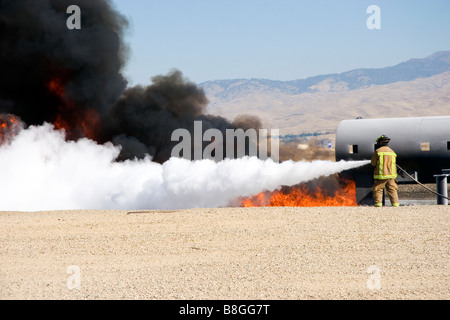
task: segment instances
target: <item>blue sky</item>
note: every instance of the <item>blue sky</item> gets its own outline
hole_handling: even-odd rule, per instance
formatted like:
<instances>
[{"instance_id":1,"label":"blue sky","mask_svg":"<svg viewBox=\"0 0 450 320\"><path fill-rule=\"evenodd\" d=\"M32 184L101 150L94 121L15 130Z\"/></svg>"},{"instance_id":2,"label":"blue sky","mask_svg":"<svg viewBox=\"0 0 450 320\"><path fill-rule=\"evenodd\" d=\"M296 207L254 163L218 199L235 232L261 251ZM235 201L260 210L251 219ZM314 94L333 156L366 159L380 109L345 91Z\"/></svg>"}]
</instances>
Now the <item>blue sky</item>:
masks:
<instances>
[{"instance_id":1,"label":"blue sky","mask_svg":"<svg viewBox=\"0 0 450 320\"><path fill-rule=\"evenodd\" d=\"M450 50L450 0L444 0L301 0L112 0L116 8L131 22L124 38L130 48L130 55L124 73L131 85L149 84L153 76L166 73L175 68L181 70L186 78L197 83L210 80L245 78L263 78L275 80L295 80L326 73L338 73L361 67L376 68L394 65L412 58L423 58L437 51ZM377 5L381 10L381 30L369 30L365 24L370 15L366 11L369 5Z\"/></svg>"}]
</instances>

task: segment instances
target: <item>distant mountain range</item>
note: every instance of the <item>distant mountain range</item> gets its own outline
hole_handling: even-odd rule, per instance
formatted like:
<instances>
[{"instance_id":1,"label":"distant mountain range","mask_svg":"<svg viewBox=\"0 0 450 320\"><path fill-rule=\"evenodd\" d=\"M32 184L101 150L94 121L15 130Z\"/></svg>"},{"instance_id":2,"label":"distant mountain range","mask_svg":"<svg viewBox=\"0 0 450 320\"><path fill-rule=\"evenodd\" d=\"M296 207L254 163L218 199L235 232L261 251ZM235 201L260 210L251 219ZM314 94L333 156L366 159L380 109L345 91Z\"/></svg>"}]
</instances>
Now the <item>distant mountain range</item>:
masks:
<instances>
[{"instance_id":1,"label":"distant mountain range","mask_svg":"<svg viewBox=\"0 0 450 320\"><path fill-rule=\"evenodd\" d=\"M352 90L364 88L374 85L384 85L401 81L409 81L421 78L425 78L448 71L450 71L450 51L440 51L422 59L412 59L393 66L378 69L372 68L361 68L338 74L332 74L320 75L303 79L287 81L279 81L264 79L247 79L217 80L204 82L198 85L203 87L208 96L218 97L224 99L231 99L244 93L258 90L279 92L294 95L308 92L313 93L319 91L326 91L331 92Z\"/></svg>"},{"instance_id":2,"label":"distant mountain range","mask_svg":"<svg viewBox=\"0 0 450 320\"><path fill-rule=\"evenodd\" d=\"M260 117L267 128L279 128L284 134L301 134L311 132L334 132L341 120L358 117L371 118L420 116L450 114L450 51L441 51L421 59L412 59L393 66L377 69L361 68L338 74L329 74L289 81L279 81L264 79L240 79L207 81L198 85L204 89L210 102L208 106L210 113L220 115L232 120L239 114L252 114Z\"/></svg>"}]
</instances>

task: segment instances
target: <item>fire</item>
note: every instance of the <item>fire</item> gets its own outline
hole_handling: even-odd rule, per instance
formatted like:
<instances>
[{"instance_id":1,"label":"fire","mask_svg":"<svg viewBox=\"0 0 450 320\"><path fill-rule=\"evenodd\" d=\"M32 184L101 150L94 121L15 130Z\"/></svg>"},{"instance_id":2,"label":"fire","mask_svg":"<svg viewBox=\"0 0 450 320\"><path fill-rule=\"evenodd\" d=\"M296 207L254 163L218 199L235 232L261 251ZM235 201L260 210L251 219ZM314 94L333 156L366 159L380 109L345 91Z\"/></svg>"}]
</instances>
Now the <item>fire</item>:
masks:
<instances>
[{"instance_id":1,"label":"fire","mask_svg":"<svg viewBox=\"0 0 450 320\"><path fill-rule=\"evenodd\" d=\"M318 207L341 206L357 206L354 181L347 181L342 183L342 186L331 195L325 191L322 187L318 187L315 191L310 190L304 185L296 186L289 188L285 187L280 190L276 190L272 192L263 192L253 197L244 199L241 203L241 207L281 207L285 206L294 207Z\"/></svg>"},{"instance_id":2,"label":"fire","mask_svg":"<svg viewBox=\"0 0 450 320\"><path fill-rule=\"evenodd\" d=\"M48 87L50 91L59 97L63 97L65 93L65 90L64 85L61 79L60 78L57 78L53 79L49 82Z\"/></svg>"},{"instance_id":3,"label":"fire","mask_svg":"<svg viewBox=\"0 0 450 320\"><path fill-rule=\"evenodd\" d=\"M23 125L20 119L15 116L11 114L0 114L0 144L6 143L11 141L14 136L23 128Z\"/></svg>"},{"instance_id":4,"label":"fire","mask_svg":"<svg viewBox=\"0 0 450 320\"><path fill-rule=\"evenodd\" d=\"M67 138L73 140L83 137L86 137L90 139L96 140L100 125L100 115L94 110L76 106L74 102L69 99L66 94L64 79L56 77L50 81L47 86L49 92L59 98L61 102L58 107L58 114L53 124L57 130L65 129Z\"/></svg>"}]
</instances>

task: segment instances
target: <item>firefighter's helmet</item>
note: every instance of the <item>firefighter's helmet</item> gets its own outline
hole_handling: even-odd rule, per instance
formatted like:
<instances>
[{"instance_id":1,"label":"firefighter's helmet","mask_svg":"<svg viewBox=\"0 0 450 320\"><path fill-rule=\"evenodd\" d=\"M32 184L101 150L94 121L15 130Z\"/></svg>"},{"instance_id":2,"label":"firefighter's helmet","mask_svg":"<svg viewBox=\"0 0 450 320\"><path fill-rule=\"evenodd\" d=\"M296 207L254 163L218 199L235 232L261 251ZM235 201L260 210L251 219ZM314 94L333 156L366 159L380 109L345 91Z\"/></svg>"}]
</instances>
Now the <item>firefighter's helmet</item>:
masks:
<instances>
[{"instance_id":1,"label":"firefighter's helmet","mask_svg":"<svg viewBox=\"0 0 450 320\"><path fill-rule=\"evenodd\" d=\"M381 135L383 136L378 137L376 140L377 143L388 143L391 139L385 135Z\"/></svg>"}]
</instances>

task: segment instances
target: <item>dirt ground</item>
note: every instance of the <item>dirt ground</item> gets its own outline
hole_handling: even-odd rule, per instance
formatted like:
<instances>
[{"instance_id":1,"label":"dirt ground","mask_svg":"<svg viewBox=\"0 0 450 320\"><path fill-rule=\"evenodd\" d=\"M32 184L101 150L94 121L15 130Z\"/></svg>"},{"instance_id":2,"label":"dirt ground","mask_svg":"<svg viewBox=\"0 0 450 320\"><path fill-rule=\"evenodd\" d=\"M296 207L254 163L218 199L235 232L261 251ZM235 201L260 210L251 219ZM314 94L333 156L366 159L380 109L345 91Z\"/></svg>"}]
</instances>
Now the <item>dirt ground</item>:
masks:
<instances>
[{"instance_id":1,"label":"dirt ground","mask_svg":"<svg viewBox=\"0 0 450 320\"><path fill-rule=\"evenodd\" d=\"M347 207L306 208L231 208L136 212L91 210L87 211L0 212L0 299L269 299L450 299L449 250L450 206L418 205L397 208Z\"/></svg>"}]
</instances>

